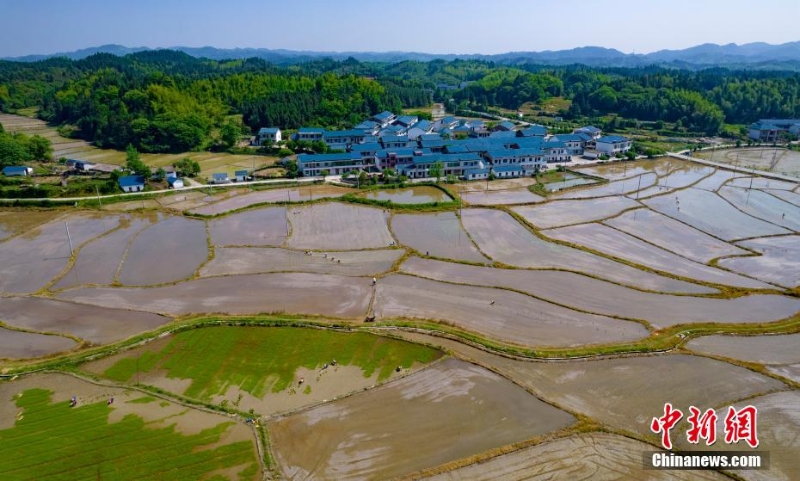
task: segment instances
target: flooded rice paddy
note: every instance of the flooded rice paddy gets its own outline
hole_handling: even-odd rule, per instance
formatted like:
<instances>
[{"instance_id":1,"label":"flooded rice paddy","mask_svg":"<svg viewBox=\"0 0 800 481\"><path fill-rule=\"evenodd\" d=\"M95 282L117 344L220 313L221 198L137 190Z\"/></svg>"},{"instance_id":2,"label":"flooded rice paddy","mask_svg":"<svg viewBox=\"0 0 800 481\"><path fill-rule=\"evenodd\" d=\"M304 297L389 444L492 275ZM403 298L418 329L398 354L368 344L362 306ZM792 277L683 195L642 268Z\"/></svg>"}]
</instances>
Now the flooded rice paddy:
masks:
<instances>
[{"instance_id":1,"label":"flooded rice paddy","mask_svg":"<svg viewBox=\"0 0 800 481\"><path fill-rule=\"evenodd\" d=\"M418 204L451 202L453 199L443 191L435 187L424 186L412 187L398 189L374 190L358 195L366 199L381 201L388 201L398 204Z\"/></svg>"},{"instance_id":2,"label":"flooded rice paddy","mask_svg":"<svg viewBox=\"0 0 800 481\"><path fill-rule=\"evenodd\" d=\"M254 205L270 203L280 204L281 203L311 201L326 198L333 198L340 197L353 191L346 188L326 185L312 186L257 191L225 199L190 211L193 214L212 216L248 207Z\"/></svg>"},{"instance_id":3,"label":"flooded rice paddy","mask_svg":"<svg viewBox=\"0 0 800 481\"><path fill-rule=\"evenodd\" d=\"M288 242L289 247L297 249L322 250L352 250L376 248L383 248L393 245L395 242L389 231L387 221L390 213L384 209L336 203L327 203L316 205L290 207L289 216L292 232Z\"/></svg>"},{"instance_id":4,"label":"flooded rice paddy","mask_svg":"<svg viewBox=\"0 0 800 481\"><path fill-rule=\"evenodd\" d=\"M74 340L65 337L12 330L0 327L0 359L29 358L39 357L66 351L78 346Z\"/></svg>"},{"instance_id":5,"label":"flooded rice paddy","mask_svg":"<svg viewBox=\"0 0 800 481\"><path fill-rule=\"evenodd\" d=\"M395 214L391 220L391 228L401 245L410 247L422 254L443 258L482 263L489 263L488 259L482 255L462 227L460 219L452 212L429 214Z\"/></svg>"},{"instance_id":6,"label":"flooded rice paddy","mask_svg":"<svg viewBox=\"0 0 800 481\"><path fill-rule=\"evenodd\" d=\"M726 336L720 335L706 336L694 339L685 344L686 348L698 353L709 354L761 364L787 364L800 363L800 352L797 348L800 343L800 334L792 334L790 335L746 336Z\"/></svg>"},{"instance_id":7,"label":"flooded rice paddy","mask_svg":"<svg viewBox=\"0 0 800 481\"><path fill-rule=\"evenodd\" d=\"M268 423L278 462L287 479L388 479L457 460L563 428L575 422L572 416L538 400L523 389L485 369L458 360L446 360L418 373L367 392Z\"/></svg>"},{"instance_id":8,"label":"flooded rice paddy","mask_svg":"<svg viewBox=\"0 0 800 481\"><path fill-rule=\"evenodd\" d=\"M504 205L525 204L543 202L544 198L532 193L526 188L518 188L520 189L474 191L461 193L461 197L464 202L470 205L483 205L487 206L494 205Z\"/></svg>"},{"instance_id":9,"label":"flooded rice paddy","mask_svg":"<svg viewBox=\"0 0 800 481\"><path fill-rule=\"evenodd\" d=\"M541 229L546 229L550 228L595 221L616 215L625 210L642 206L637 202L621 196L587 200L573 200L555 201L540 205L511 208L529 223Z\"/></svg>"},{"instance_id":10,"label":"flooded rice paddy","mask_svg":"<svg viewBox=\"0 0 800 481\"><path fill-rule=\"evenodd\" d=\"M605 197L610 196L630 194L656 184L658 178L655 173L647 173L642 175L621 180L614 181L600 186L571 190L553 195L552 198L561 199L581 199Z\"/></svg>"},{"instance_id":11,"label":"flooded rice paddy","mask_svg":"<svg viewBox=\"0 0 800 481\"><path fill-rule=\"evenodd\" d=\"M744 213L794 231L800 231L800 207L780 199L768 193L753 189L746 189L731 187L724 187L719 190L719 195Z\"/></svg>"},{"instance_id":12,"label":"flooded rice paddy","mask_svg":"<svg viewBox=\"0 0 800 481\"><path fill-rule=\"evenodd\" d=\"M725 268L786 287L793 287L800 286L800 236L793 235L750 240L739 242L738 245L752 250L759 255L751 257L743 257L719 260L719 265Z\"/></svg>"},{"instance_id":13,"label":"flooded rice paddy","mask_svg":"<svg viewBox=\"0 0 800 481\"><path fill-rule=\"evenodd\" d=\"M629 162L626 161L572 169L577 172L603 178L612 181L635 177L655 171L657 161L648 160Z\"/></svg>"},{"instance_id":14,"label":"flooded rice paddy","mask_svg":"<svg viewBox=\"0 0 800 481\"><path fill-rule=\"evenodd\" d=\"M280 206L252 210L227 216L222 218L209 220L208 225L212 244L216 246L280 246L286 241L289 230L288 216L286 207Z\"/></svg>"}]
</instances>

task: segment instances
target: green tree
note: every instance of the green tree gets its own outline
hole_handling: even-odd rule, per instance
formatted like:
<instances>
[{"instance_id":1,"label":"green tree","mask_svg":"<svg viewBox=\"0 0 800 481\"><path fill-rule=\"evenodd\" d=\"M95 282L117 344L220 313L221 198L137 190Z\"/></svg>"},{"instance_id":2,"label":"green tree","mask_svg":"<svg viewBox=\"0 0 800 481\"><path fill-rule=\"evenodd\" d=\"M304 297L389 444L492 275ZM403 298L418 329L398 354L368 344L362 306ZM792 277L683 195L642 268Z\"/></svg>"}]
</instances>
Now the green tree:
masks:
<instances>
[{"instance_id":1,"label":"green tree","mask_svg":"<svg viewBox=\"0 0 800 481\"><path fill-rule=\"evenodd\" d=\"M4 133L0 135L0 167L20 165L33 159L30 153L14 136Z\"/></svg>"},{"instance_id":2,"label":"green tree","mask_svg":"<svg viewBox=\"0 0 800 481\"><path fill-rule=\"evenodd\" d=\"M439 183L442 176L444 172L444 168L441 161L436 161L429 169L429 176L436 178L436 182Z\"/></svg>"},{"instance_id":3,"label":"green tree","mask_svg":"<svg viewBox=\"0 0 800 481\"><path fill-rule=\"evenodd\" d=\"M143 176L146 180L150 177L151 173L150 169L140 158L139 152L131 145L129 145L126 150L126 168L135 175Z\"/></svg>"},{"instance_id":4,"label":"green tree","mask_svg":"<svg viewBox=\"0 0 800 481\"><path fill-rule=\"evenodd\" d=\"M330 173L328 169L323 169L322 171L321 169L320 175L322 176L323 180L324 181L327 176L331 174Z\"/></svg>"},{"instance_id":5,"label":"green tree","mask_svg":"<svg viewBox=\"0 0 800 481\"><path fill-rule=\"evenodd\" d=\"M197 176L200 172L200 166L198 162L186 157L172 165L176 170L179 176L184 177L193 177Z\"/></svg>"},{"instance_id":6,"label":"green tree","mask_svg":"<svg viewBox=\"0 0 800 481\"><path fill-rule=\"evenodd\" d=\"M27 145L27 149L33 159L40 161L48 161L52 160L53 152L51 141L48 139L38 135L34 135L28 139Z\"/></svg>"},{"instance_id":7,"label":"green tree","mask_svg":"<svg viewBox=\"0 0 800 481\"><path fill-rule=\"evenodd\" d=\"M239 138L241 130L241 126L238 125L232 121L228 121L221 128L220 133L220 137L223 143L226 148L231 148L235 146Z\"/></svg>"}]
</instances>

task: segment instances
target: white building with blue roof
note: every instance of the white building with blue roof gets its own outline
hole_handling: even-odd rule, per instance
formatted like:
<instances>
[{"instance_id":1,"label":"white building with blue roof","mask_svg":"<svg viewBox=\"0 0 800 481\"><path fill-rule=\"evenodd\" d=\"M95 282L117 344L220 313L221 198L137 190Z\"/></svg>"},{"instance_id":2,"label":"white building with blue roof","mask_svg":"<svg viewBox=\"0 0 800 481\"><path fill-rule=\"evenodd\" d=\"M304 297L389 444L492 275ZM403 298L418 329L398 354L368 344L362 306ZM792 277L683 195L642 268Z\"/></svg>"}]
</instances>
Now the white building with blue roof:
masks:
<instances>
[{"instance_id":1,"label":"white building with blue roof","mask_svg":"<svg viewBox=\"0 0 800 481\"><path fill-rule=\"evenodd\" d=\"M271 145L276 143L281 142L282 138L281 130L276 127L266 127L259 129L256 139L258 145Z\"/></svg>"},{"instance_id":2,"label":"white building with blue roof","mask_svg":"<svg viewBox=\"0 0 800 481\"><path fill-rule=\"evenodd\" d=\"M329 175L342 175L354 170L374 170L375 166L375 161L374 157L364 157L358 152L340 152L342 153L318 154L298 154L297 159L298 169L302 172L304 176L321 176L323 170L327 170Z\"/></svg>"},{"instance_id":3,"label":"white building with blue roof","mask_svg":"<svg viewBox=\"0 0 800 481\"><path fill-rule=\"evenodd\" d=\"M599 154L613 156L619 153L624 153L630 150L632 146L632 141L626 137L609 135L602 137L596 140L596 150Z\"/></svg>"}]
</instances>

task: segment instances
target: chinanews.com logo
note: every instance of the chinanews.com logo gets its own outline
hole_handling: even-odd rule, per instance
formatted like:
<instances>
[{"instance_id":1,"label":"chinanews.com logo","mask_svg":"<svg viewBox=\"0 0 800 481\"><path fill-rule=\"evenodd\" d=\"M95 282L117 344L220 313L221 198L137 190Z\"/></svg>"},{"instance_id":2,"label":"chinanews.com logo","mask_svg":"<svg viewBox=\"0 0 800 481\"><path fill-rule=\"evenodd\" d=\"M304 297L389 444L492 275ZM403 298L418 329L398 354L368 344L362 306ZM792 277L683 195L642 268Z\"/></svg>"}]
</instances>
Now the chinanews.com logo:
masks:
<instances>
[{"instance_id":1,"label":"chinanews.com logo","mask_svg":"<svg viewBox=\"0 0 800 481\"><path fill-rule=\"evenodd\" d=\"M661 435L661 443L666 452L645 452L643 461L646 469L768 469L769 453L749 451L709 451L673 452L672 431L684 417L684 412L665 402L663 415L652 419L650 429L653 433ZM732 406L728 407L723 421L724 431L723 443L734 446L742 442L754 450L759 444L757 429L757 408L751 405L738 409ZM702 439L706 446L713 446L717 441L717 412L711 408L703 410L690 405L687 420L689 427L684 434L689 445L699 445Z\"/></svg>"}]
</instances>

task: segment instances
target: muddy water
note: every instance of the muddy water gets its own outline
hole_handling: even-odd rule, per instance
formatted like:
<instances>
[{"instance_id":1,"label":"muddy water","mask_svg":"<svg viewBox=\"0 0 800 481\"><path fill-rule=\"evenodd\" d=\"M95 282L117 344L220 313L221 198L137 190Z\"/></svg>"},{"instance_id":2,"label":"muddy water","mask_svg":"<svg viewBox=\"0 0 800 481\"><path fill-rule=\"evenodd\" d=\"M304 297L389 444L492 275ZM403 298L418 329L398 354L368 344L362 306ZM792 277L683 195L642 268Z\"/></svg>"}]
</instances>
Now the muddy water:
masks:
<instances>
[{"instance_id":1,"label":"muddy water","mask_svg":"<svg viewBox=\"0 0 800 481\"><path fill-rule=\"evenodd\" d=\"M783 364L800 363L800 352L797 348L800 343L800 333L790 335L748 336L726 336L718 335L701 337L688 342L685 347L696 352L717 355L735 359L763 364Z\"/></svg>"},{"instance_id":2,"label":"muddy water","mask_svg":"<svg viewBox=\"0 0 800 481\"><path fill-rule=\"evenodd\" d=\"M720 266L770 282L787 287L793 287L800 286L800 235L749 240L737 244L753 250L760 256L741 258L723 259L718 262Z\"/></svg>"},{"instance_id":3,"label":"muddy water","mask_svg":"<svg viewBox=\"0 0 800 481\"><path fill-rule=\"evenodd\" d=\"M423 187L413 187L391 190L379 190L367 192L359 196L368 199L382 201L390 201L397 204L420 204L438 202L451 202L453 199L441 190L433 187L421 186Z\"/></svg>"},{"instance_id":4,"label":"muddy water","mask_svg":"<svg viewBox=\"0 0 800 481\"><path fill-rule=\"evenodd\" d=\"M546 199L532 193L525 187L520 189L504 190L502 191L494 190L475 192L464 192L461 196L464 202L474 205L506 205L521 204L542 202Z\"/></svg>"},{"instance_id":5,"label":"muddy water","mask_svg":"<svg viewBox=\"0 0 800 481\"><path fill-rule=\"evenodd\" d=\"M796 190L800 184L791 182L782 181L761 177L749 178L751 177L744 177L742 178L738 178L729 183L727 186L743 188L766 189L772 189L789 191Z\"/></svg>"},{"instance_id":6,"label":"muddy water","mask_svg":"<svg viewBox=\"0 0 800 481\"><path fill-rule=\"evenodd\" d=\"M459 218L452 212L431 214L398 214L394 215L391 222L393 231L401 245L408 246L423 254L427 254L436 257L483 263L489 263L488 259L483 256L469 238L461 225Z\"/></svg>"},{"instance_id":7,"label":"muddy water","mask_svg":"<svg viewBox=\"0 0 800 481\"><path fill-rule=\"evenodd\" d=\"M647 173L640 176L628 178L612 182L601 186L572 190L554 195L552 198L565 199L574 199L602 197L616 195L622 195L634 193L638 190L642 190L654 185L657 181L657 177L655 173Z\"/></svg>"},{"instance_id":8,"label":"muddy water","mask_svg":"<svg viewBox=\"0 0 800 481\"><path fill-rule=\"evenodd\" d=\"M336 198L354 191L346 188L326 185L313 186L252 192L227 199L195 209L192 213L204 215L215 215L261 203L276 203L305 201L326 198Z\"/></svg>"},{"instance_id":9,"label":"muddy water","mask_svg":"<svg viewBox=\"0 0 800 481\"><path fill-rule=\"evenodd\" d=\"M387 219L389 215L388 211L378 208L356 206L332 202L318 205L290 207L289 212L292 234L288 244L291 248L317 250L327 249L334 250L351 250L389 247L394 241L388 229Z\"/></svg>"},{"instance_id":10,"label":"muddy water","mask_svg":"<svg viewBox=\"0 0 800 481\"><path fill-rule=\"evenodd\" d=\"M0 327L0 358L14 359L38 357L65 351L70 349L78 345L72 340L64 337L31 333L11 330Z\"/></svg>"},{"instance_id":11,"label":"muddy water","mask_svg":"<svg viewBox=\"0 0 800 481\"><path fill-rule=\"evenodd\" d=\"M800 231L800 207L780 199L765 192L753 189L749 190L741 188L729 187L724 187L719 191L719 195L730 202L740 210L752 216L778 225L796 232Z\"/></svg>"},{"instance_id":12,"label":"muddy water","mask_svg":"<svg viewBox=\"0 0 800 481\"><path fill-rule=\"evenodd\" d=\"M150 330L167 323L171 319L153 314L82 305L54 300L37 298L1 298L0 303L0 320L10 325L37 331L70 334L94 343L103 344L119 340Z\"/></svg>"},{"instance_id":13,"label":"muddy water","mask_svg":"<svg viewBox=\"0 0 800 481\"><path fill-rule=\"evenodd\" d=\"M713 471L659 471L643 469L641 452L654 450L652 445L617 435L605 433L589 433L566 438L525 449L426 479L434 481L550 481L559 479L613 481L624 479L630 481L724 481L730 478Z\"/></svg>"},{"instance_id":14,"label":"muddy water","mask_svg":"<svg viewBox=\"0 0 800 481\"><path fill-rule=\"evenodd\" d=\"M235 214L219 219L213 219L208 222L212 243L217 246L281 246L287 238L288 224L286 207L269 207L271 208L257 209Z\"/></svg>"},{"instance_id":15,"label":"muddy water","mask_svg":"<svg viewBox=\"0 0 800 481\"><path fill-rule=\"evenodd\" d=\"M20 211L15 210L13 211L6 211L0 212L0 241L8 237L33 228L58 216L64 213L61 211Z\"/></svg>"},{"instance_id":16,"label":"muddy water","mask_svg":"<svg viewBox=\"0 0 800 481\"><path fill-rule=\"evenodd\" d=\"M274 248L215 248L215 258L201 269L200 276L205 277L211 276L251 274L271 272L303 272L349 276L374 276L390 270L395 262L405 253L405 249L397 249L339 252L314 252L311 256L303 252Z\"/></svg>"},{"instance_id":17,"label":"muddy water","mask_svg":"<svg viewBox=\"0 0 800 481\"><path fill-rule=\"evenodd\" d=\"M517 293L498 289L450 284L402 275L393 275L380 280L373 308L376 315L382 319L407 318L441 319L467 330L480 333L494 339L525 346L556 346L560 347L628 341L645 338L650 332L638 323L578 312Z\"/></svg>"},{"instance_id":18,"label":"muddy water","mask_svg":"<svg viewBox=\"0 0 800 481\"><path fill-rule=\"evenodd\" d=\"M81 288L60 293L61 298L94 305L180 315L192 313L210 313L249 314L282 312L304 314L316 314L340 317L360 317L365 316L372 290L371 279L328 275L297 273L279 274L247 275L200 279L179 284L150 288ZM314 295L299 295L310 292Z\"/></svg>"},{"instance_id":19,"label":"muddy water","mask_svg":"<svg viewBox=\"0 0 800 481\"><path fill-rule=\"evenodd\" d=\"M140 232L131 244L119 274L119 280L122 284L135 286L159 284L177 281L191 276L203 262L207 261L208 253L207 236L205 222L179 217L170 217Z\"/></svg>"},{"instance_id":20,"label":"muddy water","mask_svg":"<svg viewBox=\"0 0 800 481\"><path fill-rule=\"evenodd\" d=\"M620 162L598 165L590 167L572 169L578 172L583 173L604 178L612 181L635 177L644 174L655 171L656 165L656 161L650 160L644 160L633 162Z\"/></svg>"},{"instance_id":21,"label":"muddy water","mask_svg":"<svg viewBox=\"0 0 800 481\"><path fill-rule=\"evenodd\" d=\"M704 190L688 188L663 196L647 199L642 201L651 208L661 213L685 223L702 231L724 240L730 240L789 233L786 229L779 227L748 215L741 212L716 194Z\"/></svg>"},{"instance_id":22,"label":"muddy water","mask_svg":"<svg viewBox=\"0 0 800 481\"><path fill-rule=\"evenodd\" d=\"M67 217L62 220L50 222L0 244L0 292L27 293L41 289L67 266L70 256L70 237L75 250L87 241L112 229L119 225L121 217L116 215L106 216L90 214L80 214ZM69 237L66 233L69 228Z\"/></svg>"},{"instance_id":23,"label":"muddy water","mask_svg":"<svg viewBox=\"0 0 800 481\"><path fill-rule=\"evenodd\" d=\"M774 321L790 317L800 311L800 300L789 296L767 295L755 295L730 299L717 299L647 293L568 272L513 269L501 269L464 265L417 258L411 258L401 265L401 271L427 278L460 284L501 287L518 290L552 302L592 313L646 320L657 327L693 322L753 323Z\"/></svg>"},{"instance_id":24,"label":"muddy water","mask_svg":"<svg viewBox=\"0 0 800 481\"><path fill-rule=\"evenodd\" d=\"M447 360L421 372L373 390L315 408L303 413L272 422L268 426L281 470L290 479L388 479L456 460L568 426L575 420L572 416L532 397L524 390L489 371L457 360Z\"/></svg>"},{"instance_id":25,"label":"muddy water","mask_svg":"<svg viewBox=\"0 0 800 481\"><path fill-rule=\"evenodd\" d=\"M772 189L765 191L770 194L785 201L794 205L795 206L800 207L800 194L794 192L778 190L773 190Z\"/></svg>"},{"instance_id":26,"label":"muddy water","mask_svg":"<svg viewBox=\"0 0 800 481\"><path fill-rule=\"evenodd\" d=\"M624 210L634 208L642 204L622 196L604 198L588 200L570 200L549 202L544 205L516 207L511 210L521 215L525 220L539 228L544 229L594 221L615 215Z\"/></svg>"},{"instance_id":27,"label":"muddy water","mask_svg":"<svg viewBox=\"0 0 800 481\"><path fill-rule=\"evenodd\" d=\"M657 247L645 243L627 234L601 224L596 224L577 225L546 231L545 235L552 238L591 248L613 257L623 259L661 271L686 278L717 284L749 288L771 288L771 286L762 282L689 260Z\"/></svg>"},{"instance_id":28,"label":"muddy water","mask_svg":"<svg viewBox=\"0 0 800 481\"><path fill-rule=\"evenodd\" d=\"M701 263L706 263L715 258L727 256L749 255L748 251L717 239L673 219L648 209L640 209L624 213L617 217L603 221L603 223L669 251Z\"/></svg>"},{"instance_id":29,"label":"muddy water","mask_svg":"<svg viewBox=\"0 0 800 481\"><path fill-rule=\"evenodd\" d=\"M139 215L130 220L123 221L123 226L118 230L91 242L82 247L75 262L71 268L53 287L55 290L85 284L111 284L123 259L124 254L133 238L145 228L157 221L159 216L155 214L149 215Z\"/></svg>"},{"instance_id":30,"label":"muddy water","mask_svg":"<svg viewBox=\"0 0 800 481\"><path fill-rule=\"evenodd\" d=\"M483 209L463 210L462 223L480 249L493 259L513 266L530 267L557 268L586 273L626 285L662 292L686 292L690 293L709 292L707 288L649 273L576 249L543 240L534 235L505 212Z\"/></svg>"}]
</instances>

